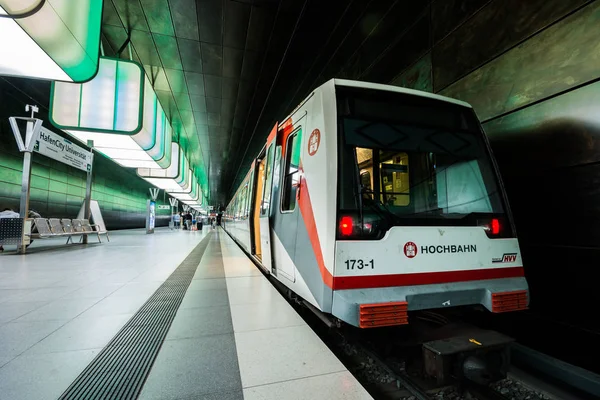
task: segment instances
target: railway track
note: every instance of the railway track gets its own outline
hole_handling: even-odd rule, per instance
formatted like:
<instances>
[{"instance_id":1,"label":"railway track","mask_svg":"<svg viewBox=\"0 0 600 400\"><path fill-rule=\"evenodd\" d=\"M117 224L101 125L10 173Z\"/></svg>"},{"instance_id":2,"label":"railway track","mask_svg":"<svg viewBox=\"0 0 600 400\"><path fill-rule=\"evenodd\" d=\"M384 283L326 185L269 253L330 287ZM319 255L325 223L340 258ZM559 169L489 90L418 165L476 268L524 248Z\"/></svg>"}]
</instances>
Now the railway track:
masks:
<instances>
[{"instance_id":1,"label":"railway track","mask_svg":"<svg viewBox=\"0 0 600 400\"><path fill-rule=\"evenodd\" d=\"M413 377L404 370L398 370L392 366L397 363L390 363L383 359L372 350L359 342L354 345L360 347L360 351L371 359L390 374L397 383L399 390L398 394L402 395L402 391L408 392L408 398L413 398L417 400L433 400L437 399L436 394L443 390L447 390L452 387L457 393L464 393L468 398L482 400L511 400L512 397L505 396L490 387L467 382L458 382L454 384L437 387L431 387L425 384L420 380Z\"/></svg>"}]
</instances>

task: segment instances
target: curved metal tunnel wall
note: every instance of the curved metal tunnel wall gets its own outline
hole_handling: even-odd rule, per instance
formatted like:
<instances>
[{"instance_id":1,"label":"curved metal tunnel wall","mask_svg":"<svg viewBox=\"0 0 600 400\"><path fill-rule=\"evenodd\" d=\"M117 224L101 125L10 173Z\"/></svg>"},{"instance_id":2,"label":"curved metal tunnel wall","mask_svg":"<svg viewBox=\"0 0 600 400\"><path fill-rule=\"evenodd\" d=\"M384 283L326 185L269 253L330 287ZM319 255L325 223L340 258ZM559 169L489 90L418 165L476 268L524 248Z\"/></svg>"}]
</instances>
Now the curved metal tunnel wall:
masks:
<instances>
[{"instance_id":1,"label":"curved metal tunnel wall","mask_svg":"<svg viewBox=\"0 0 600 400\"><path fill-rule=\"evenodd\" d=\"M430 14L417 24L429 25L430 44L414 63L392 81L397 84L461 99L471 103L482 122L499 163L517 225L527 277L531 288L531 308L542 320L528 320L526 316L516 320L504 320L518 336L541 321L563 321L561 330L571 330L577 338L586 330L592 340L600 333L600 325L593 311L597 288L593 275L600 253L600 103L600 2L577 0L528 1L510 0L464 2L459 8L459 1L434 1ZM555 342L545 344L571 362L577 363L567 346L557 351Z\"/></svg>"}]
</instances>

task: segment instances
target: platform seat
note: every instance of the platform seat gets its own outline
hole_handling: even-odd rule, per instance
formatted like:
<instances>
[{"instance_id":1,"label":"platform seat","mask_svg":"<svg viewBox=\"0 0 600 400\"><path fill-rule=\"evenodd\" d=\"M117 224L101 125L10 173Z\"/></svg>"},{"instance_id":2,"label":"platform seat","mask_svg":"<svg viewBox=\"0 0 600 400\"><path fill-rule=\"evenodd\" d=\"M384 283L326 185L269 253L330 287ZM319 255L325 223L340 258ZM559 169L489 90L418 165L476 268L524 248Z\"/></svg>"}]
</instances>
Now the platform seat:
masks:
<instances>
[{"instance_id":1,"label":"platform seat","mask_svg":"<svg viewBox=\"0 0 600 400\"><path fill-rule=\"evenodd\" d=\"M110 242L110 238L109 237L108 232L104 226L104 225L99 223L91 224L90 223L88 219L82 219L82 225L84 229L84 231L89 232L93 232L97 234L98 236L99 241L100 239L100 235L102 234L106 235L108 241Z\"/></svg>"},{"instance_id":2,"label":"platform seat","mask_svg":"<svg viewBox=\"0 0 600 400\"><path fill-rule=\"evenodd\" d=\"M59 237L67 237L67 245L71 241L73 236L80 236L81 239L84 235L92 234L97 236L100 243L100 233L92 228L88 220L74 219L76 220L53 218L46 219L44 218L35 218L33 221L37 232L28 234L32 238L45 239Z\"/></svg>"}]
</instances>

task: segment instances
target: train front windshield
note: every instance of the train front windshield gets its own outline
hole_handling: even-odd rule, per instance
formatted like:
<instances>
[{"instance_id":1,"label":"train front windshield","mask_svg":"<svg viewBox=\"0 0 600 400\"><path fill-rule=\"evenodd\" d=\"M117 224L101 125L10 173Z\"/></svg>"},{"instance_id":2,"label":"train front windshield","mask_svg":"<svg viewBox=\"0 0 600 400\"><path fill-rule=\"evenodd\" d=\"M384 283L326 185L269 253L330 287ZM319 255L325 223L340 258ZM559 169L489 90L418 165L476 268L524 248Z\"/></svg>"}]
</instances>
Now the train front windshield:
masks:
<instances>
[{"instance_id":1,"label":"train front windshield","mask_svg":"<svg viewBox=\"0 0 600 400\"><path fill-rule=\"evenodd\" d=\"M440 226L476 225L491 218L504 218L502 196L497 178L477 120L471 109L437 100L411 95L378 91L338 90L338 123L340 134L339 173L340 182L338 195L340 215L349 215L361 220L359 237L381 237L390 226Z\"/></svg>"}]
</instances>

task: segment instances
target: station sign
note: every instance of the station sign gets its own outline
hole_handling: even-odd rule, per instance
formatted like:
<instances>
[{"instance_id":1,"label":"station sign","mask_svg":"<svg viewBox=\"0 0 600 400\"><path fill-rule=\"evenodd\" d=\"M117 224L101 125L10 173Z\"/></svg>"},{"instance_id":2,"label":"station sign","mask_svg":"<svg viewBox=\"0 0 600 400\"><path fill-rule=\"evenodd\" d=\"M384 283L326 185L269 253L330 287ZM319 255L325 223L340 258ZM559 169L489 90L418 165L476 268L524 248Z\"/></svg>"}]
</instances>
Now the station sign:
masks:
<instances>
[{"instance_id":1,"label":"station sign","mask_svg":"<svg viewBox=\"0 0 600 400\"><path fill-rule=\"evenodd\" d=\"M157 208L159 210L168 210L172 207L169 205L158 205Z\"/></svg>"},{"instance_id":2,"label":"station sign","mask_svg":"<svg viewBox=\"0 0 600 400\"><path fill-rule=\"evenodd\" d=\"M36 152L63 163L87 172L91 170L92 164L92 153L73 143L69 140L43 127L34 138L35 141L33 150Z\"/></svg>"}]
</instances>

